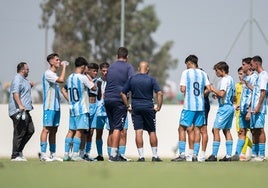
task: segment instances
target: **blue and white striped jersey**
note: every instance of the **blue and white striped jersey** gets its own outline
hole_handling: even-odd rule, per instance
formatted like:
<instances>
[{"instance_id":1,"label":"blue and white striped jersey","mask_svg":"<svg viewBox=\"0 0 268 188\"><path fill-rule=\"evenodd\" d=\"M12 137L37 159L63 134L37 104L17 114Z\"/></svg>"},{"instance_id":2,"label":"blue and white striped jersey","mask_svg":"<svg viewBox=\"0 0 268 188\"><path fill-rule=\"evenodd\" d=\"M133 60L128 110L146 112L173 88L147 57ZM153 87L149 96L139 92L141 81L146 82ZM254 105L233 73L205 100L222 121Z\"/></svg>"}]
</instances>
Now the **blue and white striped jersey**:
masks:
<instances>
[{"instance_id":1,"label":"blue and white striped jersey","mask_svg":"<svg viewBox=\"0 0 268 188\"><path fill-rule=\"evenodd\" d=\"M49 110L60 111L60 91L58 83L56 81L58 78L57 74L49 69L44 73L42 80L43 90L43 110Z\"/></svg>"},{"instance_id":2,"label":"blue and white striped jersey","mask_svg":"<svg viewBox=\"0 0 268 188\"><path fill-rule=\"evenodd\" d=\"M233 103L233 101L235 93L235 84L233 78L229 75L224 76L226 77L222 77L219 83L219 90L224 90L226 92L224 97L219 97L218 100L219 106L221 106L225 104L229 104L232 105Z\"/></svg>"},{"instance_id":3,"label":"blue and white striped jersey","mask_svg":"<svg viewBox=\"0 0 268 188\"><path fill-rule=\"evenodd\" d=\"M85 76L86 75L73 73L73 74L70 75L67 80L67 87L69 103L70 113L71 116L77 116L82 114L89 113L89 102L88 89L92 89L90 88L94 87L94 83L89 81L87 77Z\"/></svg>"},{"instance_id":4,"label":"blue and white striped jersey","mask_svg":"<svg viewBox=\"0 0 268 188\"><path fill-rule=\"evenodd\" d=\"M257 105L259 101L261 90L263 90L267 91L267 88L268 76L266 71L263 71L259 73L254 85L254 87L252 95L251 107L251 111L255 111L254 110ZM260 112L266 114L266 95L264 99L264 100L261 105Z\"/></svg>"},{"instance_id":5,"label":"blue and white striped jersey","mask_svg":"<svg viewBox=\"0 0 268 188\"><path fill-rule=\"evenodd\" d=\"M252 90L247 87L246 84L243 84L243 86L240 102L240 110L242 113L246 113L248 110L249 105L251 102ZM256 72L253 72L251 75L245 76L243 80L247 82L248 84L253 86L254 85L256 80L258 76Z\"/></svg>"},{"instance_id":6,"label":"blue and white striped jersey","mask_svg":"<svg viewBox=\"0 0 268 188\"><path fill-rule=\"evenodd\" d=\"M184 105L183 109L187 110L196 111L203 111L204 109L204 88L210 84L207 74L203 71L199 69L190 68L183 71L181 77L180 86L185 86L186 88L184 99Z\"/></svg>"}]
</instances>

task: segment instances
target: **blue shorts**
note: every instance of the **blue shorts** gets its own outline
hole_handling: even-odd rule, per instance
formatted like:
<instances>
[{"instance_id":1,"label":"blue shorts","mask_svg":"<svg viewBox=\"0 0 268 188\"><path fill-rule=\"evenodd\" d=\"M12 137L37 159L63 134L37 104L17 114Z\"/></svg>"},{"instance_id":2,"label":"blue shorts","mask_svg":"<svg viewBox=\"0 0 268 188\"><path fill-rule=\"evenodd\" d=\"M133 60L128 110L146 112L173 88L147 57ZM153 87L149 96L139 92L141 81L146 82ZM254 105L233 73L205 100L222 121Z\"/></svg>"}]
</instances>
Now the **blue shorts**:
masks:
<instances>
[{"instance_id":1,"label":"blue shorts","mask_svg":"<svg viewBox=\"0 0 268 188\"><path fill-rule=\"evenodd\" d=\"M128 129L128 117L126 117L125 122L123 129L126 130ZM110 130L109 121L107 121L106 125L106 129L109 130Z\"/></svg>"},{"instance_id":2,"label":"blue shorts","mask_svg":"<svg viewBox=\"0 0 268 188\"><path fill-rule=\"evenodd\" d=\"M109 120L110 130L122 130L124 126L126 117L127 115L127 109L123 102L119 101L105 101L105 107L108 119Z\"/></svg>"},{"instance_id":3,"label":"blue shorts","mask_svg":"<svg viewBox=\"0 0 268 188\"><path fill-rule=\"evenodd\" d=\"M185 110L183 109L181 113L180 120L179 119L179 124L186 127L191 127L193 125L199 127L203 126L205 122L205 112L203 111L195 111Z\"/></svg>"},{"instance_id":4,"label":"blue shorts","mask_svg":"<svg viewBox=\"0 0 268 188\"><path fill-rule=\"evenodd\" d=\"M232 123L234 115L234 107L231 105L224 105L220 107L218 109L214 123L214 128L223 129L231 129L232 125Z\"/></svg>"},{"instance_id":5,"label":"blue shorts","mask_svg":"<svg viewBox=\"0 0 268 188\"><path fill-rule=\"evenodd\" d=\"M108 120L107 116L96 116L96 118L94 118L92 125L91 123L91 128L96 129L104 129L104 126L108 124Z\"/></svg>"},{"instance_id":6,"label":"blue shorts","mask_svg":"<svg viewBox=\"0 0 268 188\"><path fill-rule=\"evenodd\" d=\"M250 124L250 129L260 128L264 128L265 122L265 114L261 113L259 113L255 114L251 113Z\"/></svg>"},{"instance_id":7,"label":"blue shorts","mask_svg":"<svg viewBox=\"0 0 268 188\"><path fill-rule=\"evenodd\" d=\"M43 113L43 126L46 127L55 127L59 126L60 118L60 111L49 110L45 110Z\"/></svg>"},{"instance_id":8,"label":"blue shorts","mask_svg":"<svg viewBox=\"0 0 268 188\"><path fill-rule=\"evenodd\" d=\"M155 126L156 124L156 114L154 109L136 109L134 108L132 112L132 119L134 127L134 130L138 130L140 129L148 131L149 133L151 132L155 132L156 130Z\"/></svg>"},{"instance_id":9,"label":"blue shorts","mask_svg":"<svg viewBox=\"0 0 268 188\"><path fill-rule=\"evenodd\" d=\"M89 110L90 117L90 121L89 126L90 124L90 128L94 128L96 127L97 117L97 112L96 114L97 110L97 103L90 103Z\"/></svg>"},{"instance_id":10,"label":"blue shorts","mask_svg":"<svg viewBox=\"0 0 268 188\"><path fill-rule=\"evenodd\" d=\"M89 129L89 115L87 112L86 114L82 114L77 116L70 116L69 121L69 129L72 130L84 129L87 130Z\"/></svg>"},{"instance_id":11,"label":"blue shorts","mask_svg":"<svg viewBox=\"0 0 268 188\"><path fill-rule=\"evenodd\" d=\"M240 112L239 117L239 128L243 129L250 128L250 121L246 120L246 114L248 113L244 113Z\"/></svg>"}]
</instances>

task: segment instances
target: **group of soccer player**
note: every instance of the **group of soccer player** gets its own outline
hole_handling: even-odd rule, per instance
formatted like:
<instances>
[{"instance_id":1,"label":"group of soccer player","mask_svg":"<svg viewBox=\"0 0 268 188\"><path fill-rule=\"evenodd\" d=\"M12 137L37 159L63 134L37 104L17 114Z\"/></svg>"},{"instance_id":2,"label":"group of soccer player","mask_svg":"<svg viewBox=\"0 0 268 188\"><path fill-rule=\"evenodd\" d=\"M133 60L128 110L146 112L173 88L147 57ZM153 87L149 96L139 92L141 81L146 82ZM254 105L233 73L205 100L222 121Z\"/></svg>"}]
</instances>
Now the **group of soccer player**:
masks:
<instances>
[{"instance_id":1,"label":"group of soccer player","mask_svg":"<svg viewBox=\"0 0 268 188\"><path fill-rule=\"evenodd\" d=\"M206 161L217 161L218 153L221 142L220 133L221 129L225 137L226 155L218 161L265 161L265 152L266 136L264 131L266 110L266 96L268 77L267 73L262 66L262 58L259 56L250 57L242 59L242 65L238 70L240 82L235 84L233 79L229 74L229 66L226 62L222 61L214 65L215 75L220 78L217 89L211 84L206 73L198 67L198 57L194 55L190 55L184 60L187 68L181 75L180 90L184 95L184 104L180 119L180 124L178 130L179 135L178 148L178 157L171 160L175 162L184 161L197 161L201 162ZM205 155L208 138L207 129L207 125L209 106L207 99L208 93L212 93L212 97L218 100L219 105L212 130L213 136L212 153L205 159ZM230 130L233 122L234 112L236 115L236 123L238 135L238 139L235 151L233 155L233 139ZM249 159L246 156L246 150L248 146L252 148L252 153ZM188 151L186 154L186 132L188 135ZM252 135L252 143L249 137L250 132ZM200 137L202 148L200 152Z\"/></svg>"}]
</instances>

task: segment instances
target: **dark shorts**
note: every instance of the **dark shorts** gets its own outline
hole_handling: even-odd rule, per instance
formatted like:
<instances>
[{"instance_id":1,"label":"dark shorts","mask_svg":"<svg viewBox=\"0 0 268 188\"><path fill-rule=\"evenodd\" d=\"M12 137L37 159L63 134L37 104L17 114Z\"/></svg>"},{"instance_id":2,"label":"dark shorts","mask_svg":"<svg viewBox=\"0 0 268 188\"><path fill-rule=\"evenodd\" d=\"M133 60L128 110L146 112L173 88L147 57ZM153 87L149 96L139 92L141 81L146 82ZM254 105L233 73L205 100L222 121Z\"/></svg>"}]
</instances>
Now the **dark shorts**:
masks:
<instances>
[{"instance_id":1,"label":"dark shorts","mask_svg":"<svg viewBox=\"0 0 268 188\"><path fill-rule=\"evenodd\" d=\"M134 127L134 130L138 130L141 129L145 130L149 132L155 132L156 128L155 129L156 121L156 113L154 109L136 109L134 108L132 112L132 119Z\"/></svg>"},{"instance_id":2,"label":"dark shorts","mask_svg":"<svg viewBox=\"0 0 268 188\"><path fill-rule=\"evenodd\" d=\"M123 102L115 101L105 101L105 107L108 119L109 120L110 130L122 130L124 126L126 117L127 115L127 109Z\"/></svg>"}]
</instances>

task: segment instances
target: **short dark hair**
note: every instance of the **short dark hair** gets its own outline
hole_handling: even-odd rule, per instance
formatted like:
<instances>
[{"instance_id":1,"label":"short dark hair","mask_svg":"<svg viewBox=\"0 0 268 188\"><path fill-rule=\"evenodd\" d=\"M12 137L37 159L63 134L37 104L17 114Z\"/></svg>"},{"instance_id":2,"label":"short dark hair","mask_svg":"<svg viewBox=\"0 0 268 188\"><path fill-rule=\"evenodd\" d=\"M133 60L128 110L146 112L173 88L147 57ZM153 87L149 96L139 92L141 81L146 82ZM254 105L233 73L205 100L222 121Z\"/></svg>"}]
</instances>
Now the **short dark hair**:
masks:
<instances>
[{"instance_id":1,"label":"short dark hair","mask_svg":"<svg viewBox=\"0 0 268 188\"><path fill-rule=\"evenodd\" d=\"M198 67L198 57L195 55L189 55L185 60L185 64L189 61L193 63Z\"/></svg>"},{"instance_id":2,"label":"short dark hair","mask_svg":"<svg viewBox=\"0 0 268 188\"><path fill-rule=\"evenodd\" d=\"M252 59L251 57L245 57L247 58L243 58L242 61L243 62L247 63L245 64L250 64L250 63Z\"/></svg>"},{"instance_id":3,"label":"short dark hair","mask_svg":"<svg viewBox=\"0 0 268 188\"><path fill-rule=\"evenodd\" d=\"M239 72L239 71L243 70L242 66L240 67L239 67L237 71Z\"/></svg>"},{"instance_id":4,"label":"short dark hair","mask_svg":"<svg viewBox=\"0 0 268 188\"><path fill-rule=\"evenodd\" d=\"M56 53L53 53L47 56L47 62L51 61L49 60L52 59L55 57L59 57L60 56Z\"/></svg>"},{"instance_id":5,"label":"short dark hair","mask_svg":"<svg viewBox=\"0 0 268 188\"><path fill-rule=\"evenodd\" d=\"M84 65L87 66L88 64L87 60L85 58L81 57L77 57L75 60L75 67L80 67Z\"/></svg>"},{"instance_id":6,"label":"short dark hair","mask_svg":"<svg viewBox=\"0 0 268 188\"><path fill-rule=\"evenodd\" d=\"M99 67L101 68L99 69L105 68L109 68L110 64L108 62L104 62L102 63L101 63Z\"/></svg>"},{"instance_id":7,"label":"short dark hair","mask_svg":"<svg viewBox=\"0 0 268 188\"><path fill-rule=\"evenodd\" d=\"M95 63L90 63L86 66L90 69L94 69L98 70L99 69L99 65Z\"/></svg>"},{"instance_id":8,"label":"short dark hair","mask_svg":"<svg viewBox=\"0 0 268 188\"><path fill-rule=\"evenodd\" d=\"M252 58L251 60L255 62L260 62L258 63L262 64L262 58L259 56L257 55L253 57Z\"/></svg>"},{"instance_id":9,"label":"short dark hair","mask_svg":"<svg viewBox=\"0 0 268 188\"><path fill-rule=\"evenodd\" d=\"M216 64L215 64L213 69L216 70L216 69L221 70L228 74L229 72L229 67L227 63L223 61L220 62Z\"/></svg>"},{"instance_id":10,"label":"short dark hair","mask_svg":"<svg viewBox=\"0 0 268 188\"><path fill-rule=\"evenodd\" d=\"M128 49L124 47L120 47L117 52L118 59L119 58L127 59L128 55Z\"/></svg>"},{"instance_id":11,"label":"short dark hair","mask_svg":"<svg viewBox=\"0 0 268 188\"><path fill-rule=\"evenodd\" d=\"M20 62L17 66L17 73L18 73L22 70L24 69L24 65L28 63L25 62Z\"/></svg>"}]
</instances>

